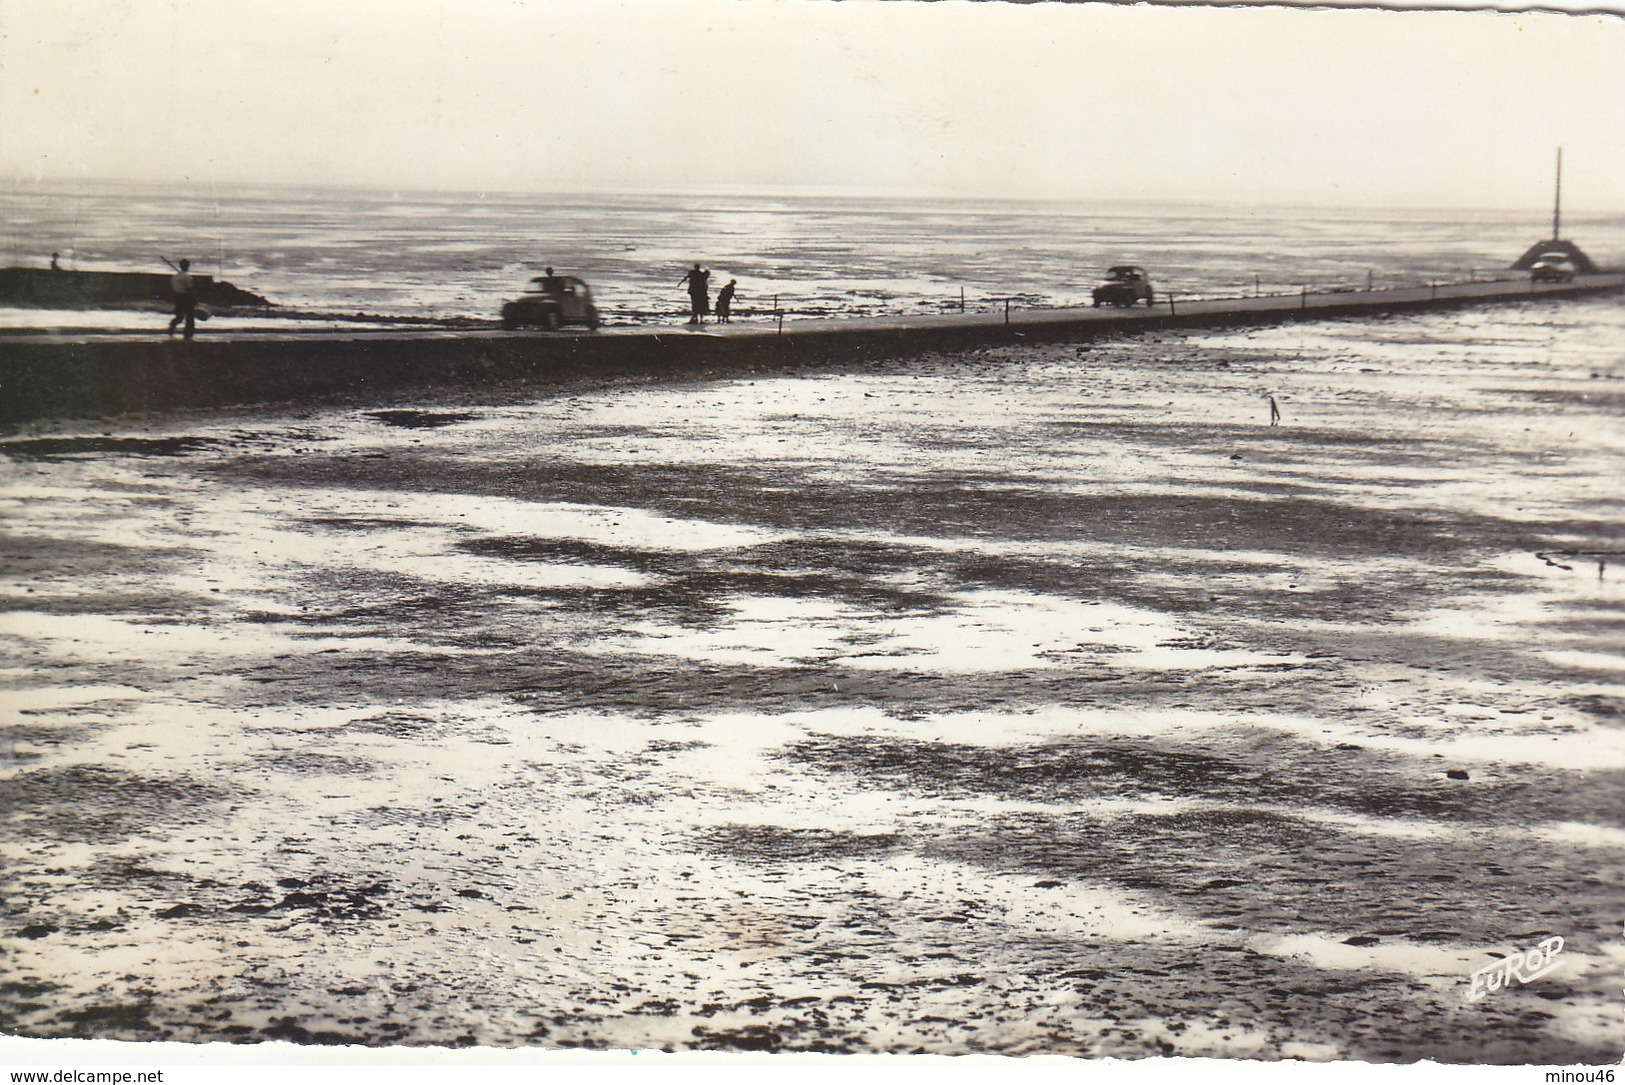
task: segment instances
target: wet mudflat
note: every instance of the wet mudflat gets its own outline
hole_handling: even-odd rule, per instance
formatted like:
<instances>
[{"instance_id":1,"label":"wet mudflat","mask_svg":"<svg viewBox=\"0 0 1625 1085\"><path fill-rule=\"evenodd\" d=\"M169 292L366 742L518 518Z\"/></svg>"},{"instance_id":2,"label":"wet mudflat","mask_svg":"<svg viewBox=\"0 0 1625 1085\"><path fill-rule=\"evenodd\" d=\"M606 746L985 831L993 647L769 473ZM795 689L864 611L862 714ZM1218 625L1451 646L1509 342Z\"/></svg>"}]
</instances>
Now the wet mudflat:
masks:
<instances>
[{"instance_id":1,"label":"wet mudflat","mask_svg":"<svg viewBox=\"0 0 1625 1085\"><path fill-rule=\"evenodd\" d=\"M1539 1062L1618 1061L1625 850L1625 596L1608 554L1625 550L1625 309L1593 301L929 356L847 370L576 390L536 401L160 418L83 428L36 427L0 440L4 569L0 1032L40 1037L616 1048ZM1558 972L1469 1003L1471 971L1555 933L1567 942Z\"/></svg>"}]
</instances>

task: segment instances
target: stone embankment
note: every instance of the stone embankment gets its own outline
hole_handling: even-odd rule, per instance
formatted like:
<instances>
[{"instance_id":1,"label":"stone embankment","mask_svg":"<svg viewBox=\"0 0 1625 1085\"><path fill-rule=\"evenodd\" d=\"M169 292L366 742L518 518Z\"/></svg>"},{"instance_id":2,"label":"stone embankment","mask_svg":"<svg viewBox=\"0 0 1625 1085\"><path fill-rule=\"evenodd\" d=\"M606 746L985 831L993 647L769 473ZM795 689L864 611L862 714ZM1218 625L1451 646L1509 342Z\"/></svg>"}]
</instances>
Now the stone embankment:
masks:
<instances>
[{"instance_id":1,"label":"stone embankment","mask_svg":"<svg viewBox=\"0 0 1625 1085\"><path fill-rule=\"evenodd\" d=\"M836 363L849 359L1016 342L1080 340L1162 327L1221 326L1544 299L1555 300L1625 289L1625 272L1579 276L1569 283L1536 283L1524 280L1442 284L1410 288L1190 301L1164 295L1152 308L1019 310L985 313L774 322L761 320L695 327L671 325L537 333L466 329L349 331L233 331L223 319L189 342L154 333L25 332L0 335L0 425L51 417L90 417L257 404L339 402L382 404L449 390L550 387L587 379L685 377L720 371Z\"/></svg>"}]
</instances>

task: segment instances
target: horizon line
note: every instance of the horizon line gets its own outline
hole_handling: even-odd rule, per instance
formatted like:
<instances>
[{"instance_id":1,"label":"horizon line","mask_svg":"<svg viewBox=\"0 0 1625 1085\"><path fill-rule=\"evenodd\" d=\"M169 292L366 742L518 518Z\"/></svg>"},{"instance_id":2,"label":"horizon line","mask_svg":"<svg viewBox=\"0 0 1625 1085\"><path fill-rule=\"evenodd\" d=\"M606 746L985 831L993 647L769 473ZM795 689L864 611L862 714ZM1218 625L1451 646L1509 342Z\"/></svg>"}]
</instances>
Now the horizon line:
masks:
<instances>
[{"instance_id":1,"label":"horizon line","mask_svg":"<svg viewBox=\"0 0 1625 1085\"><path fill-rule=\"evenodd\" d=\"M682 187L672 185L518 188L499 186L415 186L341 180L330 181L211 179L199 183L209 189L255 189L353 192L374 194L485 197L627 198L694 197L757 199L778 198L1025 204L1091 203L1134 204L1184 204L1217 207L1273 208L1284 210L1344 210L1353 211L1515 213L1527 209L1521 204L1478 204L1445 202L1337 201L1299 195L1278 198L1220 197L1170 193L1120 194L1020 194L899 189L867 186L772 184L720 185L704 184ZM44 177L13 177L14 192L33 192L55 186L126 187L148 186L174 188L176 177L83 176L71 179ZM1591 217L1625 216L1625 203L1611 207L1587 205L1565 207L1565 213ZM1547 218L1550 207L1527 207L1529 214ZM202 195L206 192L170 192L173 196Z\"/></svg>"}]
</instances>

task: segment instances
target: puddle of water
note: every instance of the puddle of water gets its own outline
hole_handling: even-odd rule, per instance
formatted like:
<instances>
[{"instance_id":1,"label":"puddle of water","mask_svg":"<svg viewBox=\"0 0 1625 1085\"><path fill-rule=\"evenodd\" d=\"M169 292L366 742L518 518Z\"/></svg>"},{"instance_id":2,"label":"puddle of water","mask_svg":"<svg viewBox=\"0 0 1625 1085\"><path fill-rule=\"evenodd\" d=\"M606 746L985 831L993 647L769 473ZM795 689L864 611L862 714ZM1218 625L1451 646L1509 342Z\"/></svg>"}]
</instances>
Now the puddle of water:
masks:
<instances>
[{"instance_id":1,"label":"puddle of water","mask_svg":"<svg viewBox=\"0 0 1625 1085\"><path fill-rule=\"evenodd\" d=\"M1564 822L1541 827L1533 827L1530 832L1537 837L1562 846L1613 848L1625 849L1625 829L1594 825L1577 822Z\"/></svg>"},{"instance_id":2,"label":"puddle of water","mask_svg":"<svg viewBox=\"0 0 1625 1085\"><path fill-rule=\"evenodd\" d=\"M1380 733L1332 721L1298 720L1276 717L1249 717L1249 722L1291 733L1304 739L1325 744L1353 743L1372 749L1426 758L1438 755L1453 762L1466 761L1481 764L1529 764L1568 770L1605 770L1625 767L1625 731L1592 726L1580 733L1522 733L1487 727L1477 731L1436 717L1418 716L1400 722L1441 732L1435 737L1426 738Z\"/></svg>"},{"instance_id":3,"label":"puddle of water","mask_svg":"<svg viewBox=\"0 0 1625 1085\"><path fill-rule=\"evenodd\" d=\"M1550 1025L1560 1036L1574 1043L1594 1045L1599 1048L1617 1046L1619 1009L1617 1001L1586 997L1569 997L1557 1002L1546 1004L1554 1018Z\"/></svg>"},{"instance_id":4,"label":"puddle of water","mask_svg":"<svg viewBox=\"0 0 1625 1085\"><path fill-rule=\"evenodd\" d=\"M708 662L784 666L837 662L858 670L924 670L949 674L992 673L1065 667L1085 663L1104 663L1115 669L1165 670L1309 663L1305 657L1245 650L1181 645L1186 630L1159 613L1112 603L1083 603L1072 599L1015 592L958 592L947 597L951 608L934 615L882 615L823 600L735 596L726 602L733 616L703 630L644 622L625 636L598 641L594 650L666 655Z\"/></svg>"},{"instance_id":5,"label":"puddle of water","mask_svg":"<svg viewBox=\"0 0 1625 1085\"><path fill-rule=\"evenodd\" d=\"M32 641L36 650L59 660L105 663L109 657L121 657L149 664L169 664L188 659L250 659L277 652L317 652L334 647L356 652L431 652L439 654L473 653L478 650L429 646L401 638L362 636L285 635L266 628L223 624L158 624L91 614L52 614L14 610L5 616L6 635Z\"/></svg>"},{"instance_id":6,"label":"puddle of water","mask_svg":"<svg viewBox=\"0 0 1625 1085\"><path fill-rule=\"evenodd\" d=\"M1550 651L1539 653L1543 658L1557 665L1583 671L1625 672L1625 654L1571 650L1569 651ZM1625 687L1615 687L1614 692L1625 693Z\"/></svg>"},{"instance_id":7,"label":"puddle of water","mask_svg":"<svg viewBox=\"0 0 1625 1085\"><path fill-rule=\"evenodd\" d=\"M669 517L630 507L525 501L511 498L346 489L347 490L296 490L290 497L305 518L333 518L365 521L386 516L423 520L427 525L454 522L458 531L481 532L494 536L554 540L576 540L605 545L633 545L657 551L686 552L736 548L782 541L787 535L744 526ZM329 541L335 533L323 532L321 538Z\"/></svg>"},{"instance_id":8,"label":"puddle of water","mask_svg":"<svg viewBox=\"0 0 1625 1085\"><path fill-rule=\"evenodd\" d=\"M154 695L151 691L132 686L112 684L91 685L21 688L15 686L8 688L0 698L6 711L20 715L59 712L68 709L82 709L102 706L109 702L150 700ZM9 614L6 619L9 627L12 618Z\"/></svg>"},{"instance_id":9,"label":"puddle of water","mask_svg":"<svg viewBox=\"0 0 1625 1085\"><path fill-rule=\"evenodd\" d=\"M1301 934L1256 936L1247 941L1248 948L1267 955L1301 960L1321 969L1358 971L1373 970L1396 972L1424 978L1447 978L1464 982L1473 969L1488 962L1482 950L1463 946L1427 945L1398 941L1362 946L1346 945L1343 940L1357 932L1347 932L1340 934Z\"/></svg>"}]
</instances>

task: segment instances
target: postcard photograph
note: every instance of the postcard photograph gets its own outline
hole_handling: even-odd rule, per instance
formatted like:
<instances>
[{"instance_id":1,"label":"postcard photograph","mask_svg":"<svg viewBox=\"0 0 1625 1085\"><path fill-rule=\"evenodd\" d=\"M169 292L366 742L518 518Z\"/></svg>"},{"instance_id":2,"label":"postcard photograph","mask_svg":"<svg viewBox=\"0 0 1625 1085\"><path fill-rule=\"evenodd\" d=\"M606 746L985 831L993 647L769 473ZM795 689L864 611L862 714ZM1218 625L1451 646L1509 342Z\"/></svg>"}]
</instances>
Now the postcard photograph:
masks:
<instances>
[{"instance_id":1,"label":"postcard photograph","mask_svg":"<svg viewBox=\"0 0 1625 1085\"><path fill-rule=\"evenodd\" d=\"M1625 1052L1625 24L1621 10L848 0L233 0L0 0L0 1065L31 1073L179 1050L263 1068L287 1057L642 1056L853 1068L876 1056L1061 1058L1068 1074L1216 1059L1235 1070L1564 1068L1566 1082L1607 1082Z\"/></svg>"}]
</instances>

